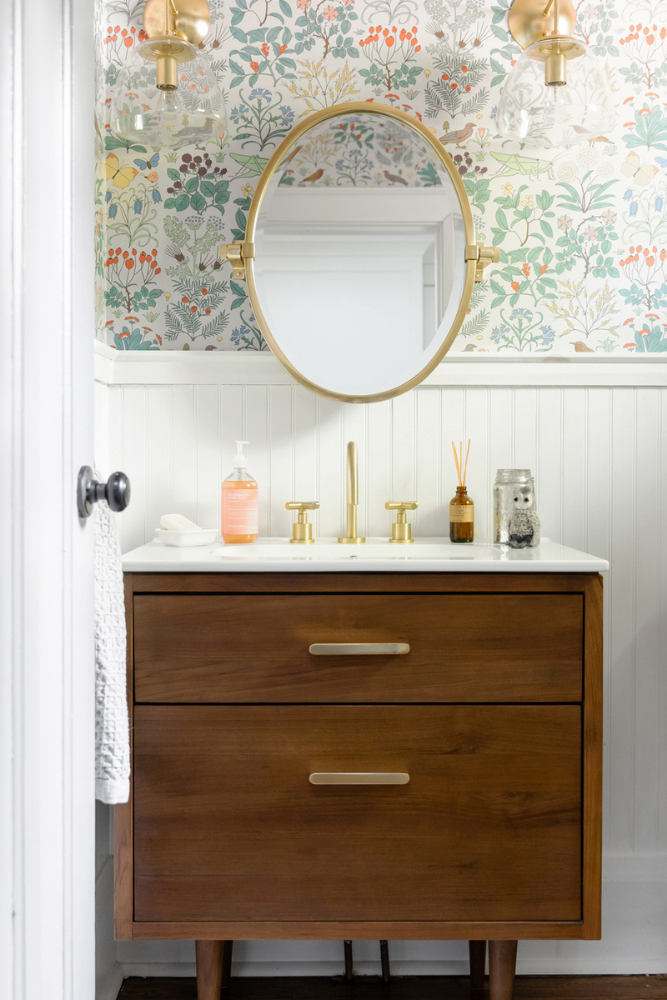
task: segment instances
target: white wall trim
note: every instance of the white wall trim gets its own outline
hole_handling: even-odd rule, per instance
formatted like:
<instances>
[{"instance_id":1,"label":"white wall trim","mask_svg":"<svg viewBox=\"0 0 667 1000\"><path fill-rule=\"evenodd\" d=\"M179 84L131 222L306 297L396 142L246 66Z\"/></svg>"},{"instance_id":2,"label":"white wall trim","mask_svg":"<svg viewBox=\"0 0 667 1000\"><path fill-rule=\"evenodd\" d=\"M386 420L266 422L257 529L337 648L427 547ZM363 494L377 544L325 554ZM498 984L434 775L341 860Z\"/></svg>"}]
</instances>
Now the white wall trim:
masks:
<instances>
[{"instance_id":1,"label":"white wall trim","mask_svg":"<svg viewBox=\"0 0 667 1000\"><path fill-rule=\"evenodd\" d=\"M452 354L421 384L438 387L602 387L606 386L657 387L667 386L667 355L646 360L637 356L610 358L580 356L532 358L524 357L500 357L488 360L461 354ZM95 340L95 380L109 385L295 385L294 381L271 354L251 352L158 351L152 352L122 352Z\"/></svg>"},{"instance_id":2,"label":"white wall trim","mask_svg":"<svg viewBox=\"0 0 667 1000\"><path fill-rule=\"evenodd\" d=\"M93 297L93 144L91 123L94 104L94 54L92 12L89 0L51 0L37 4L12 0L2 7L9 21L0 73L4 98L0 112L2 203L0 207L2 295L0 302L0 465L3 477L0 505L0 802L0 994L4 1000L90 1000L94 992L94 664L92 589L92 532L80 525L75 504L76 468L92 455ZM46 239L57 249L53 254L34 252ZM34 169L48 148L49 171Z\"/></svg>"}]
</instances>

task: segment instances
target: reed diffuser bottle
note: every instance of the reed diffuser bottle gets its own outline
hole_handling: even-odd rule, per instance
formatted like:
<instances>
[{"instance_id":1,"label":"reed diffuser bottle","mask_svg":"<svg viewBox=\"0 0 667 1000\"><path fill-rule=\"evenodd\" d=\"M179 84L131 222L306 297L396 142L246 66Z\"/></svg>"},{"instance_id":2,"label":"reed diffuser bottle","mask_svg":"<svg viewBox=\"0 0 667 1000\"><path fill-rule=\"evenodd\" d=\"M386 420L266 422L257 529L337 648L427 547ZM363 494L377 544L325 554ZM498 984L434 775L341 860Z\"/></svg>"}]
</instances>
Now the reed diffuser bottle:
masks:
<instances>
[{"instance_id":1,"label":"reed diffuser bottle","mask_svg":"<svg viewBox=\"0 0 667 1000\"><path fill-rule=\"evenodd\" d=\"M458 484L455 495L450 502L449 508L450 526L450 539L451 543L468 542L474 542L474 502L468 495L466 485L467 466L471 443L469 438L464 466L463 461L462 442L460 442L458 455L454 442L452 444L458 479Z\"/></svg>"}]
</instances>

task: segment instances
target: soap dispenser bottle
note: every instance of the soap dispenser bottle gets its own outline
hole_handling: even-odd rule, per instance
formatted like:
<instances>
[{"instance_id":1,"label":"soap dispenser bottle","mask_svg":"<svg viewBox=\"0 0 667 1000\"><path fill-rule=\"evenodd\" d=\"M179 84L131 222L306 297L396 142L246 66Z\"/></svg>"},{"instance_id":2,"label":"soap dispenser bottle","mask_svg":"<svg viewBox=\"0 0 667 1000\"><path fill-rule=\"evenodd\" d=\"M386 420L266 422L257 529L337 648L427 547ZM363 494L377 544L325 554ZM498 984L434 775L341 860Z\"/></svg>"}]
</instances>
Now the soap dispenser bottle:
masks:
<instances>
[{"instance_id":1,"label":"soap dispenser bottle","mask_svg":"<svg viewBox=\"0 0 667 1000\"><path fill-rule=\"evenodd\" d=\"M233 472L222 482L222 539L227 544L246 544L255 542L258 536L258 484L247 471L245 449L249 441L236 441L237 454L234 459Z\"/></svg>"}]
</instances>

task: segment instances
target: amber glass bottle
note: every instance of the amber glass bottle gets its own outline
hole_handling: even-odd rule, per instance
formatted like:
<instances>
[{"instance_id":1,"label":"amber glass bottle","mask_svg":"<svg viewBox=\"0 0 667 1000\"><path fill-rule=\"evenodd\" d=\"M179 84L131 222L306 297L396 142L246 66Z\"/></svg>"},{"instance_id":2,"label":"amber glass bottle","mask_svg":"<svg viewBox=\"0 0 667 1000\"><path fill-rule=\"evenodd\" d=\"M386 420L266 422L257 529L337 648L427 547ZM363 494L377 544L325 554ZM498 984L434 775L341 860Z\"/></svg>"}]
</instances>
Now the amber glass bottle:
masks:
<instances>
[{"instance_id":1,"label":"amber glass bottle","mask_svg":"<svg viewBox=\"0 0 667 1000\"><path fill-rule=\"evenodd\" d=\"M474 542L474 501L468 496L466 486L457 486L455 495L450 502L449 510L450 514L450 542Z\"/></svg>"}]
</instances>

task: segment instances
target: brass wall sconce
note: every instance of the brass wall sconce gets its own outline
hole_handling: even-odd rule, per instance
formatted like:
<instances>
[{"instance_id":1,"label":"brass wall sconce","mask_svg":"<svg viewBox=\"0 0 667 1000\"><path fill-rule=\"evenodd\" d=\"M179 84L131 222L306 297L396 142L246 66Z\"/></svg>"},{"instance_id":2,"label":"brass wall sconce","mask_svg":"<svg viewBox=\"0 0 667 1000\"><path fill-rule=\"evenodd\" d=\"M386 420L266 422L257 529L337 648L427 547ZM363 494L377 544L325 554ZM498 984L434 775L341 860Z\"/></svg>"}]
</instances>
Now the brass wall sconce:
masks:
<instances>
[{"instance_id":1,"label":"brass wall sconce","mask_svg":"<svg viewBox=\"0 0 667 1000\"><path fill-rule=\"evenodd\" d=\"M116 134L130 141L147 143L153 146L178 148L194 142L223 136L226 129L224 99L208 58L197 48L204 38L210 25L210 13L206 0L146 0L143 15L144 30L148 36L129 57L119 76L113 92L110 125Z\"/></svg>"},{"instance_id":2,"label":"brass wall sconce","mask_svg":"<svg viewBox=\"0 0 667 1000\"><path fill-rule=\"evenodd\" d=\"M502 136L520 141L532 141L548 147L567 145L600 135L613 126L615 118L610 85L604 67L583 40L575 36L576 12L570 0L537 0L513 0L508 21L511 34L524 51L507 77L500 98L497 117L498 129Z\"/></svg>"}]
</instances>

